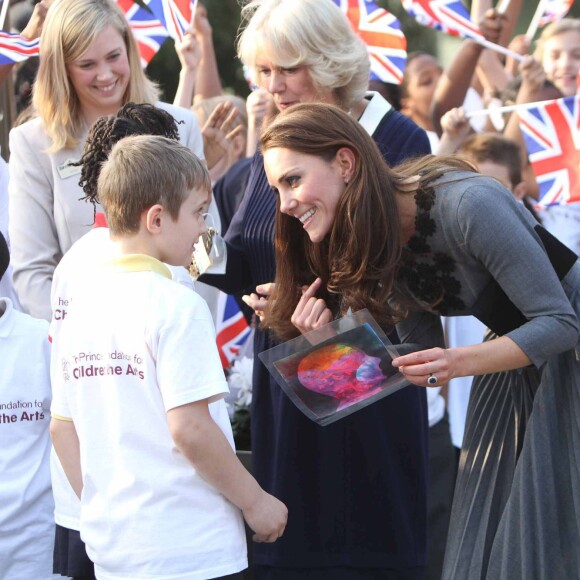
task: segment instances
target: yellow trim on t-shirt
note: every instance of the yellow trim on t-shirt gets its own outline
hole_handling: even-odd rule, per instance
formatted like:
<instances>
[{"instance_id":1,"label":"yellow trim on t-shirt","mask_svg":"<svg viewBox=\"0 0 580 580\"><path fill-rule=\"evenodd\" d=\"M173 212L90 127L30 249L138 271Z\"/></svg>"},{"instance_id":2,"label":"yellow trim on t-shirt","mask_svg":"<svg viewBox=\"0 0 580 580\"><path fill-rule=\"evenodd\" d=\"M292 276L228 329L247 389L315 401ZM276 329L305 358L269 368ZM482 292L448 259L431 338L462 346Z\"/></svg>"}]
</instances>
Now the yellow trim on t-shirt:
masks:
<instances>
[{"instance_id":1,"label":"yellow trim on t-shirt","mask_svg":"<svg viewBox=\"0 0 580 580\"><path fill-rule=\"evenodd\" d=\"M168 267L163 263L151 256L142 254L126 254L104 262L104 267L111 268L116 271L136 272L149 271L155 272L169 279L172 279L172 274Z\"/></svg>"},{"instance_id":2,"label":"yellow trim on t-shirt","mask_svg":"<svg viewBox=\"0 0 580 580\"><path fill-rule=\"evenodd\" d=\"M54 419L62 421L73 422L73 419L54 414L51 414L51 418Z\"/></svg>"}]
</instances>

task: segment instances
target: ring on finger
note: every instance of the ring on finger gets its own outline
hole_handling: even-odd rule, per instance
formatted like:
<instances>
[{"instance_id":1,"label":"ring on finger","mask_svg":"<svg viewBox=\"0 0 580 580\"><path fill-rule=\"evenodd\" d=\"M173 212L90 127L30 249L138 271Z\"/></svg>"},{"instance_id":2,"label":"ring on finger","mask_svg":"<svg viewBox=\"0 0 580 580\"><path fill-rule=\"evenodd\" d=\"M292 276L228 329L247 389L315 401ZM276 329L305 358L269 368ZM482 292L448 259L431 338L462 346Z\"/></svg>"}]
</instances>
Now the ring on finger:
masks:
<instances>
[{"instance_id":1,"label":"ring on finger","mask_svg":"<svg viewBox=\"0 0 580 580\"><path fill-rule=\"evenodd\" d=\"M427 380L427 384L431 386L435 385L438 383L438 379L437 376L431 373L428 377Z\"/></svg>"}]
</instances>

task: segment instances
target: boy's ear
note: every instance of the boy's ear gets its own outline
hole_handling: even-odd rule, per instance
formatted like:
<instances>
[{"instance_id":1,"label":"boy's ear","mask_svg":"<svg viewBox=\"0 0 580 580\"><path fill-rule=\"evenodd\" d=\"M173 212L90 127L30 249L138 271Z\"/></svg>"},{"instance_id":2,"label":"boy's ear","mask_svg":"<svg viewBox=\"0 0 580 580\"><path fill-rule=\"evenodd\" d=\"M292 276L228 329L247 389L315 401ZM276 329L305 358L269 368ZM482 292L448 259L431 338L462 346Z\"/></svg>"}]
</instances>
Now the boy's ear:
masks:
<instances>
[{"instance_id":1,"label":"boy's ear","mask_svg":"<svg viewBox=\"0 0 580 580\"><path fill-rule=\"evenodd\" d=\"M525 181L522 181L518 183L513 187L513 194L516 198L516 199L520 201L524 199L527 194L527 186Z\"/></svg>"},{"instance_id":2,"label":"boy's ear","mask_svg":"<svg viewBox=\"0 0 580 580\"><path fill-rule=\"evenodd\" d=\"M164 215L164 208L159 204L155 204L145 212L144 216L145 226L149 233L155 235L161 232L163 219Z\"/></svg>"}]
</instances>

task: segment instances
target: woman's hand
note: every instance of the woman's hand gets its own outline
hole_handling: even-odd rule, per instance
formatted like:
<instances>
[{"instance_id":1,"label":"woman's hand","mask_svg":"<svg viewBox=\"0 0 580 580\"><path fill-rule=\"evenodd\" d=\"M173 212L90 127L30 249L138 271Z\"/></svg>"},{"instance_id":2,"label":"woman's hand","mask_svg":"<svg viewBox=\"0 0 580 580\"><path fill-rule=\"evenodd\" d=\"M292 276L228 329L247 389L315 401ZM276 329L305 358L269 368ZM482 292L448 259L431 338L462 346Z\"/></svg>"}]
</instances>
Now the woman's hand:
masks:
<instances>
[{"instance_id":1,"label":"woman's hand","mask_svg":"<svg viewBox=\"0 0 580 580\"><path fill-rule=\"evenodd\" d=\"M268 306L268 299L275 289L275 283L267 283L256 286L256 293L252 293L249 295L242 296L242 300L251 308L252 308L261 321L263 320L265 312Z\"/></svg>"},{"instance_id":2,"label":"woman's hand","mask_svg":"<svg viewBox=\"0 0 580 580\"><path fill-rule=\"evenodd\" d=\"M434 348L416 352L396 358L392 361L392 365L397 368L409 382L417 386L438 387L446 383L455 376L453 369L454 362L451 349ZM432 381L435 377L436 381Z\"/></svg>"},{"instance_id":3,"label":"woman's hand","mask_svg":"<svg viewBox=\"0 0 580 580\"><path fill-rule=\"evenodd\" d=\"M507 17L503 14L492 8L486 11L479 22L479 28L485 39L496 44L499 42L502 30Z\"/></svg>"},{"instance_id":4,"label":"woman's hand","mask_svg":"<svg viewBox=\"0 0 580 580\"><path fill-rule=\"evenodd\" d=\"M333 321L333 315L331 311L327 306L325 301L315 296L320 287L322 282L318 277L311 285L302 289L302 296L291 318L292 324L303 334Z\"/></svg>"}]
</instances>

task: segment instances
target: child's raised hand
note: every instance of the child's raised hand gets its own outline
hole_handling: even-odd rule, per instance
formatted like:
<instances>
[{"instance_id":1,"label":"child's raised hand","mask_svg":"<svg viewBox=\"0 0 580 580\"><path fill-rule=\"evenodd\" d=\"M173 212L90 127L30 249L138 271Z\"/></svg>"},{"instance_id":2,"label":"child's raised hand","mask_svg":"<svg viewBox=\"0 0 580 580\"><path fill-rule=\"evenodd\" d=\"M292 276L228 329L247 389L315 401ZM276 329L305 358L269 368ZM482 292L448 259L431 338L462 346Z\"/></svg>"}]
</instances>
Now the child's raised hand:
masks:
<instances>
[{"instance_id":1,"label":"child's raised hand","mask_svg":"<svg viewBox=\"0 0 580 580\"><path fill-rule=\"evenodd\" d=\"M441 119L441 126L443 131L448 134L451 138L463 140L466 137L470 130L469 121L465 115L463 107L459 107L449 110Z\"/></svg>"},{"instance_id":2,"label":"child's raised hand","mask_svg":"<svg viewBox=\"0 0 580 580\"><path fill-rule=\"evenodd\" d=\"M207 165L210 171L218 162L223 161L227 157L232 140L242 132L243 128L238 119L238 111L229 100L218 104L215 108L202 128L202 133L204 144L204 152ZM218 177L212 176L214 180Z\"/></svg>"},{"instance_id":3,"label":"child's raised hand","mask_svg":"<svg viewBox=\"0 0 580 580\"><path fill-rule=\"evenodd\" d=\"M531 42L529 38L524 34L514 36L508 45L508 49L519 54L523 56L529 54L531 46Z\"/></svg>"},{"instance_id":4,"label":"child's raised hand","mask_svg":"<svg viewBox=\"0 0 580 580\"><path fill-rule=\"evenodd\" d=\"M181 64L182 70L195 71L199 65L201 58L201 48L195 37L194 30L192 29L188 29L182 39L183 40L175 42L175 49Z\"/></svg>"},{"instance_id":5,"label":"child's raised hand","mask_svg":"<svg viewBox=\"0 0 580 580\"><path fill-rule=\"evenodd\" d=\"M544 86L546 79L546 74L540 62L532 56L526 56L520 64L519 69L522 79L522 84L520 89L520 93L527 95L531 97Z\"/></svg>"},{"instance_id":6,"label":"child's raised hand","mask_svg":"<svg viewBox=\"0 0 580 580\"><path fill-rule=\"evenodd\" d=\"M270 543L275 541L282 536L286 526L288 514L287 506L283 503L273 496L262 490L260 494L250 507L243 510L243 516L249 527L255 532L253 536L253 541Z\"/></svg>"},{"instance_id":7,"label":"child's raised hand","mask_svg":"<svg viewBox=\"0 0 580 580\"><path fill-rule=\"evenodd\" d=\"M479 22L479 27L481 32L485 38L487 40L494 43L498 43L500 39L501 34L506 19L505 15L492 8L486 11Z\"/></svg>"},{"instance_id":8,"label":"child's raised hand","mask_svg":"<svg viewBox=\"0 0 580 580\"><path fill-rule=\"evenodd\" d=\"M310 286L303 288L302 296L291 318L292 324L303 334L304 334L314 329L329 323L333 321L333 316L332 312L327 306L324 300L316 297L316 293L319 289L322 282L318 277Z\"/></svg>"}]
</instances>

